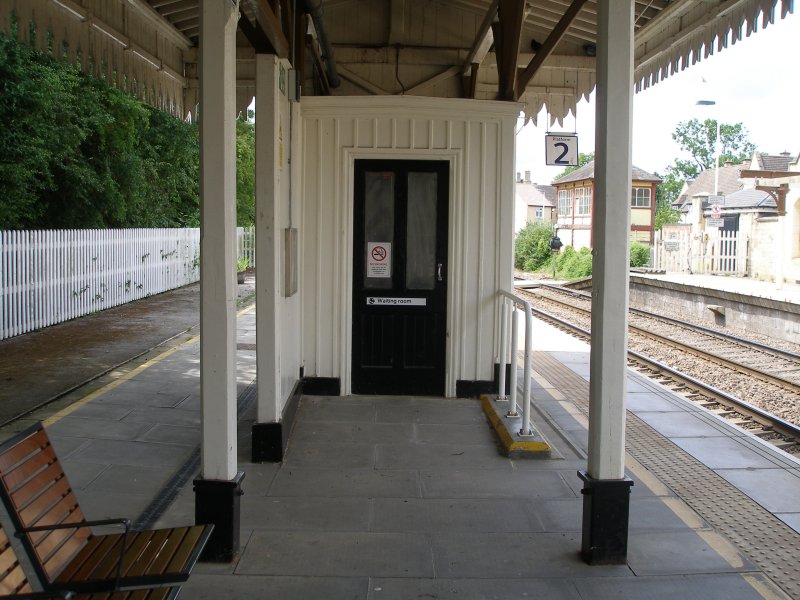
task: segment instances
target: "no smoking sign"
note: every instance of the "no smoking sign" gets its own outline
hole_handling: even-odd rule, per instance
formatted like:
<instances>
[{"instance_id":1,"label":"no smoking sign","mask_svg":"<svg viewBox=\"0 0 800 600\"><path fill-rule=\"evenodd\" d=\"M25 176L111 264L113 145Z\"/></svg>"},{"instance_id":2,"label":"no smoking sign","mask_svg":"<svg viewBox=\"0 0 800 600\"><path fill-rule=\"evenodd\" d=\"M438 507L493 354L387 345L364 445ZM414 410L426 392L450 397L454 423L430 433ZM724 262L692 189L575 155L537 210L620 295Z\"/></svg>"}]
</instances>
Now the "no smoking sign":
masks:
<instances>
[{"instance_id":1,"label":"no smoking sign","mask_svg":"<svg viewBox=\"0 0 800 600\"><path fill-rule=\"evenodd\" d=\"M391 278L391 248L392 244L389 242L369 242L367 249L367 271L366 276L369 278Z\"/></svg>"}]
</instances>

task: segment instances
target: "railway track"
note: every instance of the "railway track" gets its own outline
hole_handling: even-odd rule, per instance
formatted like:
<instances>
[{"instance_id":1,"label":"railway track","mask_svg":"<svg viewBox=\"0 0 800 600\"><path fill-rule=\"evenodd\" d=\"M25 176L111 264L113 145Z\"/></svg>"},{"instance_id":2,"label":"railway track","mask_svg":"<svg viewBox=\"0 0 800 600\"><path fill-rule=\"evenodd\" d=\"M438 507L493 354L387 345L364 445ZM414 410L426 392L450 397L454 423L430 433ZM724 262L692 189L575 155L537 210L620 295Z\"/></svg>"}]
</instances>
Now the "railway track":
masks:
<instances>
[{"instance_id":1,"label":"railway track","mask_svg":"<svg viewBox=\"0 0 800 600\"><path fill-rule=\"evenodd\" d=\"M679 394L790 453L800 455L800 356L794 353L653 313L632 308L629 336L629 366L658 381ZM588 294L548 287L536 293L521 292L531 298L535 316L588 341L590 334L590 304Z\"/></svg>"}]
</instances>

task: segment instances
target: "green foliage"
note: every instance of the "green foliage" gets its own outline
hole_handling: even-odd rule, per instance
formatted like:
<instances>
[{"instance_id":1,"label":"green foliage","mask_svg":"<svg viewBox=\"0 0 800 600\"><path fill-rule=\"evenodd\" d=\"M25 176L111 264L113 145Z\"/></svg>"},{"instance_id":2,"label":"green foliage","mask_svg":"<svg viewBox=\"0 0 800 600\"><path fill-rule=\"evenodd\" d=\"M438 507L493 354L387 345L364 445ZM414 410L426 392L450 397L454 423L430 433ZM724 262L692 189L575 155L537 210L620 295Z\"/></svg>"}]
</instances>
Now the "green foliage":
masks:
<instances>
[{"instance_id":1,"label":"green foliage","mask_svg":"<svg viewBox=\"0 0 800 600\"><path fill-rule=\"evenodd\" d=\"M657 188L656 229L660 229L663 224L678 222L680 214L671 208L671 204L677 200L685 182L696 178L701 171L715 167L715 150L717 134L717 120L707 119L701 123L697 118L686 122L680 122L671 136L684 151L691 155L690 159L677 158L672 166L668 166L662 182ZM740 123L731 125L722 123L720 127L720 142L721 148L719 164L723 165L727 162L738 164L750 158L755 150L755 145L748 141L746 128Z\"/></svg>"},{"instance_id":2,"label":"green foliage","mask_svg":"<svg viewBox=\"0 0 800 600\"><path fill-rule=\"evenodd\" d=\"M715 147L717 140L717 121L713 119L707 119L701 123L697 118L686 122L679 123L671 137L680 145L681 149L690 153L695 164L700 170L705 170L715 166ZM747 131L741 123L733 124L720 124L720 166L728 161L737 164L751 157L756 147L747 140Z\"/></svg>"},{"instance_id":3,"label":"green foliage","mask_svg":"<svg viewBox=\"0 0 800 600\"><path fill-rule=\"evenodd\" d=\"M630 267L644 267L649 265L650 257L650 251L649 247L638 242L632 242L630 246Z\"/></svg>"},{"instance_id":4,"label":"green foliage","mask_svg":"<svg viewBox=\"0 0 800 600\"><path fill-rule=\"evenodd\" d=\"M663 176L656 173L656 176L662 179L662 183L657 186L656 195L656 209L654 226L656 230L660 230L664 224L675 223L680 222L680 212L672 208L672 203L679 197L681 189L683 188L684 182L671 166L667 168L667 174Z\"/></svg>"},{"instance_id":5,"label":"green foliage","mask_svg":"<svg viewBox=\"0 0 800 600\"><path fill-rule=\"evenodd\" d=\"M518 232L514 245L515 253L514 263L516 268L531 272L538 270L550 260L549 242L553 234L553 230L550 225L540 222L528 222L524 228Z\"/></svg>"},{"instance_id":6,"label":"green foliage","mask_svg":"<svg viewBox=\"0 0 800 600\"><path fill-rule=\"evenodd\" d=\"M0 34L0 198L0 229L138 227L193 226L199 222L199 156L197 127L184 123L117 90L46 53L34 50Z\"/></svg>"},{"instance_id":7,"label":"green foliage","mask_svg":"<svg viewBox=\"0 0 800 600\"><path fill-rule=\"evenodd\" d=\"M592 273L592 258L591 251L587 248L581 248L578 252L571 246L565 246L557 257L556 264L556 268L559 278L572 280L590 276Z\"/></svg>"},{"instance_id":8,"label":"green foliage","mask_svg":"<svg viewBox=\"0 0 800 600\"><path fill-rule=\"evenodd\" d=\"M237 225L245 227L254 225L255 221L255 125L245 118L239 117L236 122L237 132L236 146L237 150Z\"/></svg>"},{"instance_id":9,"label":"green foliage","mask_svg":"<svg viewBox=\"0 0 800 600\"><path fill-rule=\"evenodd\" d=\"M579 153L577 166L570 166L565 168L563 172L555 176L555 180L561 179L585 165L593 161L595 157L594 153L590 153L586 154L582 153Z\"/></svg>"}]
</instances>

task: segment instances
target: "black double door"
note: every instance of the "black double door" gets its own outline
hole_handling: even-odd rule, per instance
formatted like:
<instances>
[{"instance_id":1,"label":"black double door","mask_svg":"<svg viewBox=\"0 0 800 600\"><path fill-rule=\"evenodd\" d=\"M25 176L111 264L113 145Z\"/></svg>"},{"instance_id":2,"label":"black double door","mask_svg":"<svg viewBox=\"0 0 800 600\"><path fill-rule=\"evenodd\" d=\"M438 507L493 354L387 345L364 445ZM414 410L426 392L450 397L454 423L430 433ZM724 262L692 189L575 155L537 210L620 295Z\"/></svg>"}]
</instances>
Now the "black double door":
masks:
<instances>
[{"instance_id":1,"label":"black double door","mask_svg":"<svg viewBox=\"0 0 800 600\"><path fill-rule=\"evenodd\" d=\"M356 160L355 165L352 366L352 392L363 394L442 395L445 389L445 358L447 291L447 252L449 163L444 161Z\"/></svg>"}]
</instances>

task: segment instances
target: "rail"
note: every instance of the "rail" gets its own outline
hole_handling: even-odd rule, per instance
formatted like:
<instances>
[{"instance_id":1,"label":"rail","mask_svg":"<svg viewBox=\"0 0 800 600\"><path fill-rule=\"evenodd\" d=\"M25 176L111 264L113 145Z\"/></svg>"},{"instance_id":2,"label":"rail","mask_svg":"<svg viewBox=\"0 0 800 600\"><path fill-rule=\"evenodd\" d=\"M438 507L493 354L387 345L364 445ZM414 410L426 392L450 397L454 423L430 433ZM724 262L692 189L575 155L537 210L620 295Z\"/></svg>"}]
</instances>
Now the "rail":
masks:
<instances>
[{"instance_id":1,"label":"rail","mask_svg":"<svg viewBox=\"0 0 800 600\"><path fill-rule=\"evenodd\" d=\"M530 424L532 337L532 322L533 316L531 304L518 296L504 290L499 290L498 295L500 299L500 334L498 392L497 397L498 401L508 401L508 408L507 417L512 418L518 417L517 406L517 361L518 339L518 311L523 309L525 317L525 342L523 377L523 395L522 414L519 435L524 436L533 434ZM506 367L511 363L510 374L510 393L507 398L505 394L506 384ZM509 348L508 339L509 325L511 329L511 342Z\"/></svg>"}]
</instances>

